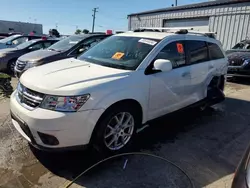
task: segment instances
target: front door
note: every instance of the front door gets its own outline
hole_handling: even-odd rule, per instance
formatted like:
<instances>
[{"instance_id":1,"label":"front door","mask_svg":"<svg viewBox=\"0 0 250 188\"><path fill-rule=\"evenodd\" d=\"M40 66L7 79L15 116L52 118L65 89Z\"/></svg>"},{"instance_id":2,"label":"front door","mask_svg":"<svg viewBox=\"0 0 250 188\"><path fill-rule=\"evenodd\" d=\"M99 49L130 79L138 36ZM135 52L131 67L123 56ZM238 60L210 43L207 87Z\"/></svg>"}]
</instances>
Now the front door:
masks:
<instances>
[{"instance_id":1,"label":"front door","mask_svg":"<svg viewBox=\"0 0 250 188\"><path fill-rule=\"evenodd\" d=\"M187 65L186 60L185 43L182 41L176 41L168 44L162 49L155 59L165 59L170 60L173 66L172 70L168 72L160 72L149 75L150 77L150 83L148 115L148 119L153 119L182 108L191 104L192 102L190 95L192 92L191 87L191 77L190 66Z\"/></svg>"}]
</instances>

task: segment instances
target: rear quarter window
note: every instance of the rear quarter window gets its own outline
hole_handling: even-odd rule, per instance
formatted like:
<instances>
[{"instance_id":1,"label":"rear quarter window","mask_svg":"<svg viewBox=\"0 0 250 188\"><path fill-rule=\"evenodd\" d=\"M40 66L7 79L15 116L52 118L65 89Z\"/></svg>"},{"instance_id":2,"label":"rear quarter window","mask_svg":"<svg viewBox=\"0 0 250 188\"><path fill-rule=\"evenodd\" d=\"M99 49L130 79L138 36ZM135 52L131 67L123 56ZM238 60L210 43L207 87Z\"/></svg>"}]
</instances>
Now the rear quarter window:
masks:
<instances>
[{"instance_id":1,"label":"rear quarter window","mask_svg":"<svg viewBox=\"0 0 250 188\"><path fill-rule=\"evenodd\" d=\"M208 47L209 51L210 60L215 60L219 59L224 58L224 55L220 48L217 44L213 43L208 43Z\"/></svg>"},{"instance_id":2,"label":"rear quarter window","mask_svg":"<svg viewBox=\"0 0 250 188\"><path fill-rule=\"evenodd\" d=\"M191 64L201 63L204 62L209 61L209 57L208 52L207 45L205 41L192 40L188 40L187 42L186 40L186 47L188 52L189 62Z\"/></svg>"}]
</instances>

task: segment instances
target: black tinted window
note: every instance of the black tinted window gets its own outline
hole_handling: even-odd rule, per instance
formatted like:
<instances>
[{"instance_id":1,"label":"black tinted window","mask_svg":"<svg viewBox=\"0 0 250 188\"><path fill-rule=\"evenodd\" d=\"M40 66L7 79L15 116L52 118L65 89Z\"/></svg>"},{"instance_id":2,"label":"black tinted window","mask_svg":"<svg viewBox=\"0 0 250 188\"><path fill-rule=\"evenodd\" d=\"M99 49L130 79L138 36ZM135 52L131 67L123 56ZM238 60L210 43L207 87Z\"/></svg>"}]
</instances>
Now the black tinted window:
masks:
<instances>
[{"instance_id":1,"label":"black tinted window","mask_svg":"<svg viewBox=\"0 0 250 188\"><path fill-rule=\"evenodd\" d=\"M174 68L180 67L186 64L185 57L185 53L184 42L182 41L175 41L177 42L173 42L167 45L161 51L157 56L156 59L165 59L170 60Z\"/></svg>"},{"instance_id":2,"label":"black tinted window","mask_svg":"<svg viewBox=\"0 0 250 188\"><path fill-rule=\"evenodd\" d=\"M201 63L209 60L208 55L208 51L207 47L206 42L202 41L186 41L187 49L189 51L189 55L190 61L189 59L190 64L192 64Z\"/></svg>"},{"instance_id":3,"label":"black tinted window","mask_svg":"<svg viewBox=\"0 0 250 188\"><path fill-rule=\"evenodd\" d=\"M213 60L224 58L224 54L223 53L217 44L212 43L208 43L209 51L210 59Z\"/></svg>"}]
</instances>

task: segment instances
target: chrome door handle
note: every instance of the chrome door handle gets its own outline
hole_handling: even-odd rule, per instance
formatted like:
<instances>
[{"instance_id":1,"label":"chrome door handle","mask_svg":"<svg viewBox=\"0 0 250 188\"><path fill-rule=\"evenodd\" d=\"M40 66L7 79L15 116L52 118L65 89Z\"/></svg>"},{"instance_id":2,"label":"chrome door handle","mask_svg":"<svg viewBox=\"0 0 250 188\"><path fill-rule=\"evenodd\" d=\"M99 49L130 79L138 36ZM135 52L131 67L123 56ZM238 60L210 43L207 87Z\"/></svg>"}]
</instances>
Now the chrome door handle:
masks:
<instances>
[{"instance_id":1,"label":"chrome door handle","mask_svg":"<svg viewBox=\"0 0 250 188\"><path fill-rule=\"evenodd\" d=\"M182 72L182 77L190 76L191 75L190 72L184 72L183 74Z\"/></svg>"}]
</instances>

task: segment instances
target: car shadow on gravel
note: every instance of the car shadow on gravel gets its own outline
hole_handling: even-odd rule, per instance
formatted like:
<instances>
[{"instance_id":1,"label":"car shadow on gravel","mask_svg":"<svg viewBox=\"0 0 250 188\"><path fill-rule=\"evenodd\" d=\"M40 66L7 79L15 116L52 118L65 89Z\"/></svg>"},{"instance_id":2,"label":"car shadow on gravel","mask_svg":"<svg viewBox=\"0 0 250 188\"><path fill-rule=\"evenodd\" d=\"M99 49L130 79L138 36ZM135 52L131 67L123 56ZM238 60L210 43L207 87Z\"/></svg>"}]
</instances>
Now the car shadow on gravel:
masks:
<instances>
[{"instance_id":1,"label":"car shadow on gravel","mask_svg":"<svg viewBox=\"0 0 250 188\"><path fill-rule=\"evenodd\" d=\"M137 138L134 146L133 151L145 151L148 153L156 153L161 156L167 157L169 153L165 153L161 148L173 144L187 135L192 132L193 142L197 143L205 137L212 142L208 149L208 153L195 153L191 155L198 155L198 157L203 157L207 155L209 159L214 157L220 152L215 150L213 145L218 145L222 148L227 144L229 139L234 136L234 129L232 129L232 137L230 134L228 137L224 136L224 132L227 127L223 125L218 129L219 133L215 138L208 132L216 129L217 125L211 126L209 125L216 121L221 121L221 119L226 118L230 121L230 114L225 113L222 108L209 108L204 111L200 111L196 109L175 113L154 122L147 128L140 133ZM90 148L84 151L77 151L53 153L39 151L31 147L31 150L40 162L53 173L57 175L65 178L68 180L72 180L79 175L83 171L104 158ZM126 178L122 180L117 179L115 172L119 174L116 169L110 176L103 175L104 179L99 177L98 171L100 173L106 172L109 173L111 168L112 170L116 162L115 160L107 165L103 165L96 169L94 174L91 172L91 178L87 180L85 179L80 179L75 182L79 185L85 186L87 181L95 181L95 176L98 177L98 181L102 182L103 187L113 187L104 183L110 183L110 181L104 180L109 177L117 182L118 180L122 183L118 187L139 187L138 182L133 186L133 180L129 186L128 186ZM217 168L214 173L217 175L211 176L206 176L208 175L197 172L202 177L196 177L200 180L198 185L203 186L207 185L229 174L233 173L237 163L233 165L223 164L227 166L226 170L219 168L221 160L216 160L217 164L210 168ZM226 108L230 108L231 112L242 107L238 105L239 100L228 98ZM134 170L129 172L134 174L135 180L142 177L136 173L139 172ZM146 165L150 163L141 163L147 166L146 167L148 172L151 172L152 165ZM196 129L202 128L206 127L205 131L203 132L196 133ZM239 101L243 104L250 108L250 103L246 101ZM196 165L202 165L207 168L208 165L204 159L203 162ZM180 142L180 146L187 144L185 140ZM194 173L191 168L192 179L196 178ZM92 186L87 186L88 187L98 187L97 183L93 183ZM187 172L189 168L184 164L184 168ZM182 158L183 156L177 156L172 159ZM178 143L175 147L178 151ZM235 134L240 130L236 129ZM137 171L143 167L138 167ZM87 185L91 185L92 184L88 182ZM197 164L189 164L194 166ZM241 129L246 128L242 126ZM139 161L137 164L141 165ZM145 185L144 185L144 187L150 187ZM215 169L209 169L213 171Z\"/></svg>"},{"instance_id":2,"label":"car shadow on gravel","mask_svg":"<svg viewBox=\"0 0 250 188\"><path fill-rule=\"evenodd\" d=\"M250 77L228 77L227 79L227 83L228 82L239 84L246 85L250 85Z\"/></svg>"}]
</instances>

